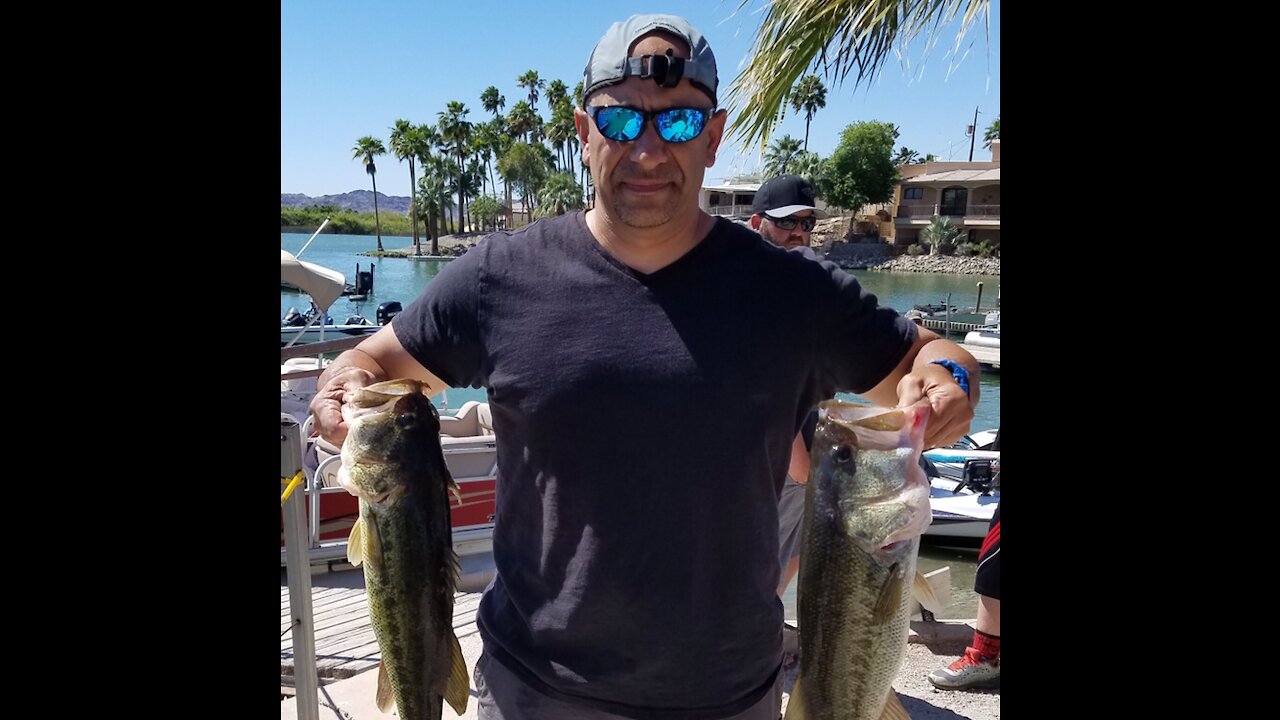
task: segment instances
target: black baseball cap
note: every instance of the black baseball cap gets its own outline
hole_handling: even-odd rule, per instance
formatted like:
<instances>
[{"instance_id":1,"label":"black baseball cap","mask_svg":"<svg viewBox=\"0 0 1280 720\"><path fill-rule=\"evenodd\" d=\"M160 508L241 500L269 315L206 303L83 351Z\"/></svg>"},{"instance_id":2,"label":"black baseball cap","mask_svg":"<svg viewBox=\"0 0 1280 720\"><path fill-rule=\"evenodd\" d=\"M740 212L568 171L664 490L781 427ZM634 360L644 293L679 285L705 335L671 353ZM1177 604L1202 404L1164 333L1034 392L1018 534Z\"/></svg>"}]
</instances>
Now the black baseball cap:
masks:
<instances>
[{"instance_id":1,"label":"black baseball cap","mask_svg":"<svg viewBox=\"0 0 1280 720\"><path fill-rule=\"evenodd\" d=\"M811 184L799 175L781 175L766 181L755 194L752 209L753 214L763 213L775 218L782 218L803 210L813 210L815 217L825 217L825 213L815 207L815 194Z\"/></svg>"}]
</instances>

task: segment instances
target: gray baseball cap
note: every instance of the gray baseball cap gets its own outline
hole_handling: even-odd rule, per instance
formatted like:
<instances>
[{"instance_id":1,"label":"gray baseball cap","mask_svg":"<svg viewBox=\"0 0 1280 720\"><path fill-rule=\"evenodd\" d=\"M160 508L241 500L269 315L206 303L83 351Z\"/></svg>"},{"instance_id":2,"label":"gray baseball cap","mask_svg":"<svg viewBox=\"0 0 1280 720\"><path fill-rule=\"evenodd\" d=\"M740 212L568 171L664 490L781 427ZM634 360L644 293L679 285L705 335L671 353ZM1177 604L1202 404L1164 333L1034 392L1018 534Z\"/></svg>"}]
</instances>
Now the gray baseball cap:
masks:
<instances>
[{"instance_id":1,"label":"gray baseball cap","mask_svg":"<svg viewBox=\"0 0 1280 720\"><path fill-rule=\"evenodd\" d=\"M664 87L675 87L682 78L687 79L711 98L713 104L717 102L718 78L715 57L705 37L684 18L671 15L634 15L624 22L616 22L606 32L594 48L584 71L583 105L592 93L604 87L623 82L627 76L650 78ZM682 39L691 49L690 59L662 56L628 57L630 48L639 38L655 30L665 30Z\"/></svg>"}]
</instances>

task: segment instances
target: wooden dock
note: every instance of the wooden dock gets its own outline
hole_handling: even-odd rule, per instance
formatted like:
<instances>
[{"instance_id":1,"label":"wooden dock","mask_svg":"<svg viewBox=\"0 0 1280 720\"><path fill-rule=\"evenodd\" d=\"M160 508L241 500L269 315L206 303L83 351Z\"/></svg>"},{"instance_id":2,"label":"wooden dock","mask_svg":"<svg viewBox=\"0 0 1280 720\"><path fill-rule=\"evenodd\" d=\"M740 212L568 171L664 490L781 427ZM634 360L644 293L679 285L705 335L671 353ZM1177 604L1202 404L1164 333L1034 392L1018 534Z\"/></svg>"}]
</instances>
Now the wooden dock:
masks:
<instances>
[{"instance_id":1,"label":"wooden dock","mask_svg":"<svg viewBox=\"0 0 1280 720\"><path fill-rule=\"evenodd\" d=\"M321 684L353 676L376 667L380 661L380 652L370 619L362 569L334 572L318 572L311 575L315 647L318 677ZM456 593L453 621L455 632L461 642L471 635L479 636L475 621L481 593ZM282 571L281 584L281 676L294 676L293 640L289 626L291 620L289 588Z\"/></svg>"}]
</instances>

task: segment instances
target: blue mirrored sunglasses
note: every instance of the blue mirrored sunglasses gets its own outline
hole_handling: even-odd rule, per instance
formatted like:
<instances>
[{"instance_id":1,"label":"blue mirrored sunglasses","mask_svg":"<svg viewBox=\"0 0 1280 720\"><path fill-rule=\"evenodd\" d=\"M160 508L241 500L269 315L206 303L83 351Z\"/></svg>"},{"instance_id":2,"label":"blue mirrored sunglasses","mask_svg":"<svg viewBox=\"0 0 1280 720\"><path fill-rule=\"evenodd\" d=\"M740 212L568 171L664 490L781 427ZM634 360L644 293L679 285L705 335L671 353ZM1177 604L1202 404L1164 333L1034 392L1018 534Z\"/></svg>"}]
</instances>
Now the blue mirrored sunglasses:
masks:
<instances>
[{"instance_id":1,"label":"blue mirrored sunglasses","mask_svg":"<svg viewBox=\"0 0 1280 720\"><path fill-rule=\"evenodd\" d=\"M663 140L670 143L684 143L697 138L702 132L712 111L707 109L683 107L672 108L656 111L646 111L624 106L587 106L586 111L593 119L600 132L607 138L615 141L630 142L638 138L651 118Z\"/></svg>"}]
</instances>

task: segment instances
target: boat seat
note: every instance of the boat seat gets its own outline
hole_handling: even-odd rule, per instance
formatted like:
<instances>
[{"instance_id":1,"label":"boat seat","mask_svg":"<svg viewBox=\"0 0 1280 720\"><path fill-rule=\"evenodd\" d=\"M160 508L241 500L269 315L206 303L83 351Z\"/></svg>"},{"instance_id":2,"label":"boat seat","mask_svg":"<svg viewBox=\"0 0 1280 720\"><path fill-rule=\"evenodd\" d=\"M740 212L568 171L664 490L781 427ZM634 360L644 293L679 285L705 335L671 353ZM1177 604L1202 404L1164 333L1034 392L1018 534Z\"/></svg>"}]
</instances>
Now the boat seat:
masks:
<instances>
[{"instance_id":1,"label":"boat seat","mask_svg":"<svg viewBox=\"0 0 1280 720\"><path fill-rule=\"evenodd\" d=\"M456 479L461 478L491 476L496 472L496 447L489 404L476 401L468 401L461 406L456 415L442 415L440 419L442 435L440 439L449 473ZM309 439L314 449L320 487L339 487L337 477L340 461L325 465L325 461L331 457L340 456L341 448L317 436ZM309 434L311 427L311 417L304 423L303 430Z\"/></svg>"},{"instance_id":2,"label":"boat seat","mask_svg":"<svg viewBox=\"0 0 1280 720\"><path fill-rule=\"evenodd\" d=\"M494 435L491 413L488 404L472 400L464 403L453 416L442 415L440 419L441 433L453 438Z\"/></svg>"},{"instance_id":3,"label":"boat seat","mask_svg":"<svg viewBox=\"0 0 1280 720\"><path fill-rule=\"evenodd\" d=\"M281 381L281 391L292 393L300 397L311 397L317 392L317 377L307 377ZM315 357L305 357L303 358L292 358L284 361L281 365L281 375L302 370L312 370L321 367Z\"/></svg>"}]
</instances>

